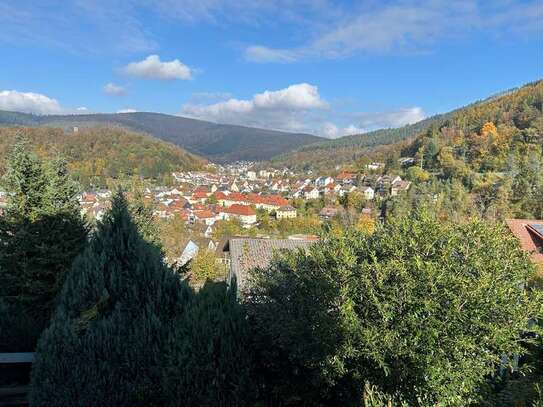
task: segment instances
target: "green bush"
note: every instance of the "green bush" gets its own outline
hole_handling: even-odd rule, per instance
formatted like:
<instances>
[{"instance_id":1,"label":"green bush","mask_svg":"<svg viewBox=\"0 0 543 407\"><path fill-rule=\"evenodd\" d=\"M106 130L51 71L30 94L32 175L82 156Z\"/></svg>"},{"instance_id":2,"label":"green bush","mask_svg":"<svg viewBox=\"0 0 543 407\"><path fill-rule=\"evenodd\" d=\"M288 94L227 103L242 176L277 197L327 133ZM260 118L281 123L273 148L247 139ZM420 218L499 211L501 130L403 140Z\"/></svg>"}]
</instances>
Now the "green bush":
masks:
<instances>
[{"instance_id":1,"label":"green bush","mask_svg":"<svg viewBox=\"0 0 543 407\"><path fill-rule=\"evenodd\" d=\"M291 253L274 261L269 268L255 271L252 276L252 288L246 296L264 380L273 398L281 397L305 405L339 404L344 405L360 405L365 383L378 388L383 397L419 406L466 406L479 400L481 386L500 368L503 355L520 355L525 352L521 338L529 331L528 321L540 311L540 295L525 290L525 283L534 270L527 257L520 249L516 240L501 227L491 227L477 220L462 225L439 222L422 211L378 228L372 236L349 230L344 236L325 236L308 252Z\"/></svg>"}]
</instances>

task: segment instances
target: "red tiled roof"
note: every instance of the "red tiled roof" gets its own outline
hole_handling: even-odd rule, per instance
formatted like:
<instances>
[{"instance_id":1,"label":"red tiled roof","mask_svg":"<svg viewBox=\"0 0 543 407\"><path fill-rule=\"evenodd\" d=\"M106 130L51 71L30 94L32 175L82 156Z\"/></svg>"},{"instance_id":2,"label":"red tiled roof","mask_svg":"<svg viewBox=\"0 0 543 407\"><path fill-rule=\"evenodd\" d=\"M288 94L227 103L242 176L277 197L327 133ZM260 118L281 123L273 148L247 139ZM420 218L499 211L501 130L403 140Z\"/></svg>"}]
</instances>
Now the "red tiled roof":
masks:
<instances>
[{"instance_id":1,"label":"red tiled roof","mask_svg":"<svg viewBox=\"0 0 543 407\"><path fill-rule=\"evenodd\" d=\"M236 215L247 216L256 215L256 212L251 206L238 204L234 204L228 208L226 208L222 211L229 213Z\"/></svg>"},{"instance_id":2,"label":"red tiled roof","mask_svg":"<svg viewBox=\"0 0 543 407\"><path fill-rule=\"evenodd\" d=\"M350 172L344 171L341 172L341 173L337 175L336 179L340 180L351 179L355 177L355 174Z\"/></svg>"},{"instance_id":3,"label":"red tiled roof","mask_svg":"<svg viewBox=\"0 0 543 407\"><path fill-rule=\"evenodd\" d=\"M539 234L536 230L532 229L529 225L534 224L538 224L543 226L543 220L517 219L507 219L506 223L513 234L519 239L522 249L530 253L530 257L533 262L539 264L543 264L543 255L542 251L543 243L543 235Z\"/></svg>"},{"instance_id":4,"label":"red tiled roof","mask_svg":"<svg viewBox=\"0 0 543 407\"><path fill-rule=\"evenodd\" d=\"M228 195L227 200L232 201L237 201L241 202L245 200L245 196L242 194L238 192L232 192L232 193Z\"/></svg>"},{"instance_id":5,"label":"red tiled roof","mask_svg":"<svg viewBox=\"0 0 543 407\"><path fill-rule=\"evenodd\" d=\"M220 191L216 192L215 191L214 197L218 200L224 200L228 199L228 196L222 192Z\"/></svg>"},{"instance_id":6,"label":"red tiled roof","mask_svg":"<svg viewBox=\"0 0 543 407\"><path fill-rule=\"evenodd\" d=\"M207 192L203 191L195 191L192 196L192 199L203 199L207 198L208 195Z\"/></svg>"},{"instance_id":7,"label":"red tiled roof","mask_svg":"<svg viewBox=\"0 0 543 407\"><path fill-rule=\"evenodd\" d=\"M209 193L209 188L205 186L197 186L199 187L195 188L194 193Z\"/></svg>"},{"instance_id":8,"label":"red tiled roof","mask_svg":"<svg viewBox=\"0 0 543 407\"><path fill-rule=\"evenodd\" d=\"M200 219L211 218L215 217L214 216L213 213L209 210L198 210L200 211L195 211L193 212L196 217Z\"/></svg>"}]
</instances>

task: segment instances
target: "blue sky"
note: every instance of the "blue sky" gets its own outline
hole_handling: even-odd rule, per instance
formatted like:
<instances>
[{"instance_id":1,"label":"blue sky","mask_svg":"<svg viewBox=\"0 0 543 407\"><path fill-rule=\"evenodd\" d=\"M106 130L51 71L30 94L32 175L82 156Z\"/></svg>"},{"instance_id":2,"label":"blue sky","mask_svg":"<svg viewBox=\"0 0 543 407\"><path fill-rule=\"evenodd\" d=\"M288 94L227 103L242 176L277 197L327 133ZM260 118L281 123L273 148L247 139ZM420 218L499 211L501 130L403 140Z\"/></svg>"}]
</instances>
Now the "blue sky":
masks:
<instances>
[{"instance_id":1,"label":"blue sky","mask_svg":"<svg viewBox=\"0 0 543 407\"><path fill-rule=\"evenodd\" d=\"M331 137L414 122L432 114L447 111L493 94L543 77L543 0L402 0L398 1L264 0L39 0L0 0L0 109L46 114L85 112L155 111L221 122L312 133Z\"/></svg>"}]
</instances>

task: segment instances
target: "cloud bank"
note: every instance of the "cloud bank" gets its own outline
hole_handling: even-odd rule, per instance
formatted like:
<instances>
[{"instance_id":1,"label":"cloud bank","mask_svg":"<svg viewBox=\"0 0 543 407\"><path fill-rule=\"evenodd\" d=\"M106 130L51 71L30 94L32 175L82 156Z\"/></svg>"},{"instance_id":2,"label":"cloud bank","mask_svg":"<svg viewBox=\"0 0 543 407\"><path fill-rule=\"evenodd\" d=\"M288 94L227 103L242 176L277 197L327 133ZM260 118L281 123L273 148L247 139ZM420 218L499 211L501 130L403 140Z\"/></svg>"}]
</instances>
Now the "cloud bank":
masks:
<instances>
[{"instance_id":1,"label":"cloud bank","mask_svg":"<svg viewBox=\"0 0 543 407\"><path fill-rule=\"evenodd\" d=\"M255 94L249 99L230 98L216 103L204 104L187 103L181 107L180 115L203 120L207 120L219 123L241 125L295 132L306 132L320 135L329 138L335 138L347 135L358 134L379 128L399 127L422 120L426 115L420 107L411 107L376 113L359 112L347 113L334 111L330 103L323 99L319 92L318 87L307 83L299 83L277 90L268 90Z\"/></svg>"},{"instance_id":2,"label":"cloud bank","mask_svg":"<svg viewBox=\"0 0 543 407\"><path fill-rule=\"evenodd\" d=\"M48 97L42 94L30 92L21 92L14 90L5 90L0 92L0 110L14 111L19 112L37 114L43 115L48 114L58 114L67 113L66 109L62 108L57 100Z\"/></svg>"},{"instance_id":3,"label":"cloud bank","mask_svg":"<svg viewBox=\"0 0 543 407\"><path fill-rule=\"evenodd\" d=\"M220 123L235 124L291 131L301 131L306 128L305 119L310 113L328 108L328 103L321 98L316 86L305 83L298 83L279 90L267 91L256 94L250 99L241 99L231 98L225 101L211 104L186 104L182 106L181 115Z\"/></svg>"}]
</instances>

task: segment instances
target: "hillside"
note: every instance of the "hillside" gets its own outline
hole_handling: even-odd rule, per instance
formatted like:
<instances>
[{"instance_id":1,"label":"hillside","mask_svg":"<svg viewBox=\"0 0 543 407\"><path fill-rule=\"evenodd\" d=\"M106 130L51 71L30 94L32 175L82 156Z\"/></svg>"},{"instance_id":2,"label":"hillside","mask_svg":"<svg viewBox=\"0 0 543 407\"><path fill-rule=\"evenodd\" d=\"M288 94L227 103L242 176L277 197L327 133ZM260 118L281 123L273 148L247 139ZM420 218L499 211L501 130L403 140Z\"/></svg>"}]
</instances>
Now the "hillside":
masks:
<instances>
[{"instance_id":1,"label":"hillside","mask_svg":"<svg viewBox=\"0 0 543 407\"><path fill-rule=\"evenodd\" d=\"M338 165L355 162L364 156L380 156L385 153L396 148L396 144L403 146L407 144L415 138L429 129L444 126L454 117L460 116L465 112L515 94L520 89L516 88L504 91L450 112L433 116L413 124L404 126L399 128L381 129L361 134L348 136L332 140L327 140L303 146L272 158L271 163L277 166L288 166L292 168L307 168L330 169Z\"/></svg>"},{"instance_id":2,"label":"hillside","mask_svg":"<svg viewBox=\"0 0 543 407\"><path fill-rule=\"evenodd\" d=\"M440 125L428 129L408 144L395 146L394 156L415 156L417 167L406 171L415 183L415 188L410 192L408 206L419 206L430 196L440 216L447 217L452 216L456 217L476 215L492 220L502 220L508 217L543 219L543 81L538 81L463 109L458 110Z\"/></svg>"},{"instance_id":3,"label":"hillside","mask_svg":"<svg viewBox=\"0 0 543 407\"><path fill-rule=\"evenodd\" d=\"M457 176L463 171L472 171L477 173L496 172L503 172L511 169L512 159L538 152L540 153L543 142L543 81L538 81L477 104L456 111L438 126L431 128L420 134L407 148L403 153L425 157L425 166L438 168L447 173L452 170Z\"/></svg>"},{"instance_id":4,"label":"hillside","mask_svg":"<svg viewBox=\"0 0 543 407\"><path fill-rule=\"evenodd\" d=\"M328 169L338 165L356 161L361 157L368 154L376 149L380 150L382 147L406 140L419 134L433 125L443 122L450 114L438 115L423 120L414 124L405 126L400 128L382 129L362 134L348 136L337 139L324 141L300 147L294 150L272 158L272 164L278 166L288 166L292 168L301 168L308 167L322 169Z\"/></svg>"},{"instance_id":5,"label":"hillside","mask_svg":"<svg viewBox=\"0 0 543 407\"><path fill-rule=\"evenodd\" d=\"M45 126L69 129L73 127L118 126L134 131L143 132L181 147L192 153L203 156L214 162L230 162L240 160L266 160L290 150L304 145L317 142L324 139L308 134L297 134L239 126L218 124L176 116L157 113L138 112L132 113L39 116L13 112L0 111L0 126L22 125L27 126Z\"/></svg>"},{"instance_id":6,"label":"hillside","mask_svg":"<svg viewBox=\"0 0 543 407\"><path fill-rule=\"evenodd\" d=\"M205 165L204 160L191 154L172 144L155 139L149 136L126 131L118 128L101 128L83 129L75 133L56 128L9 127L0 129L0 173L4 172L5 159L9 150L14 143L18 136L24 136L38 155L45 157L50 157L59 154L65 156L68 161L70 170L74 175L85 187L91 184L98 185L104 185L107 178L117 178L122 175L140 175L147 178L161 178L167 176L173 171L199 169Z\"/></svg>"}]
</instances>

